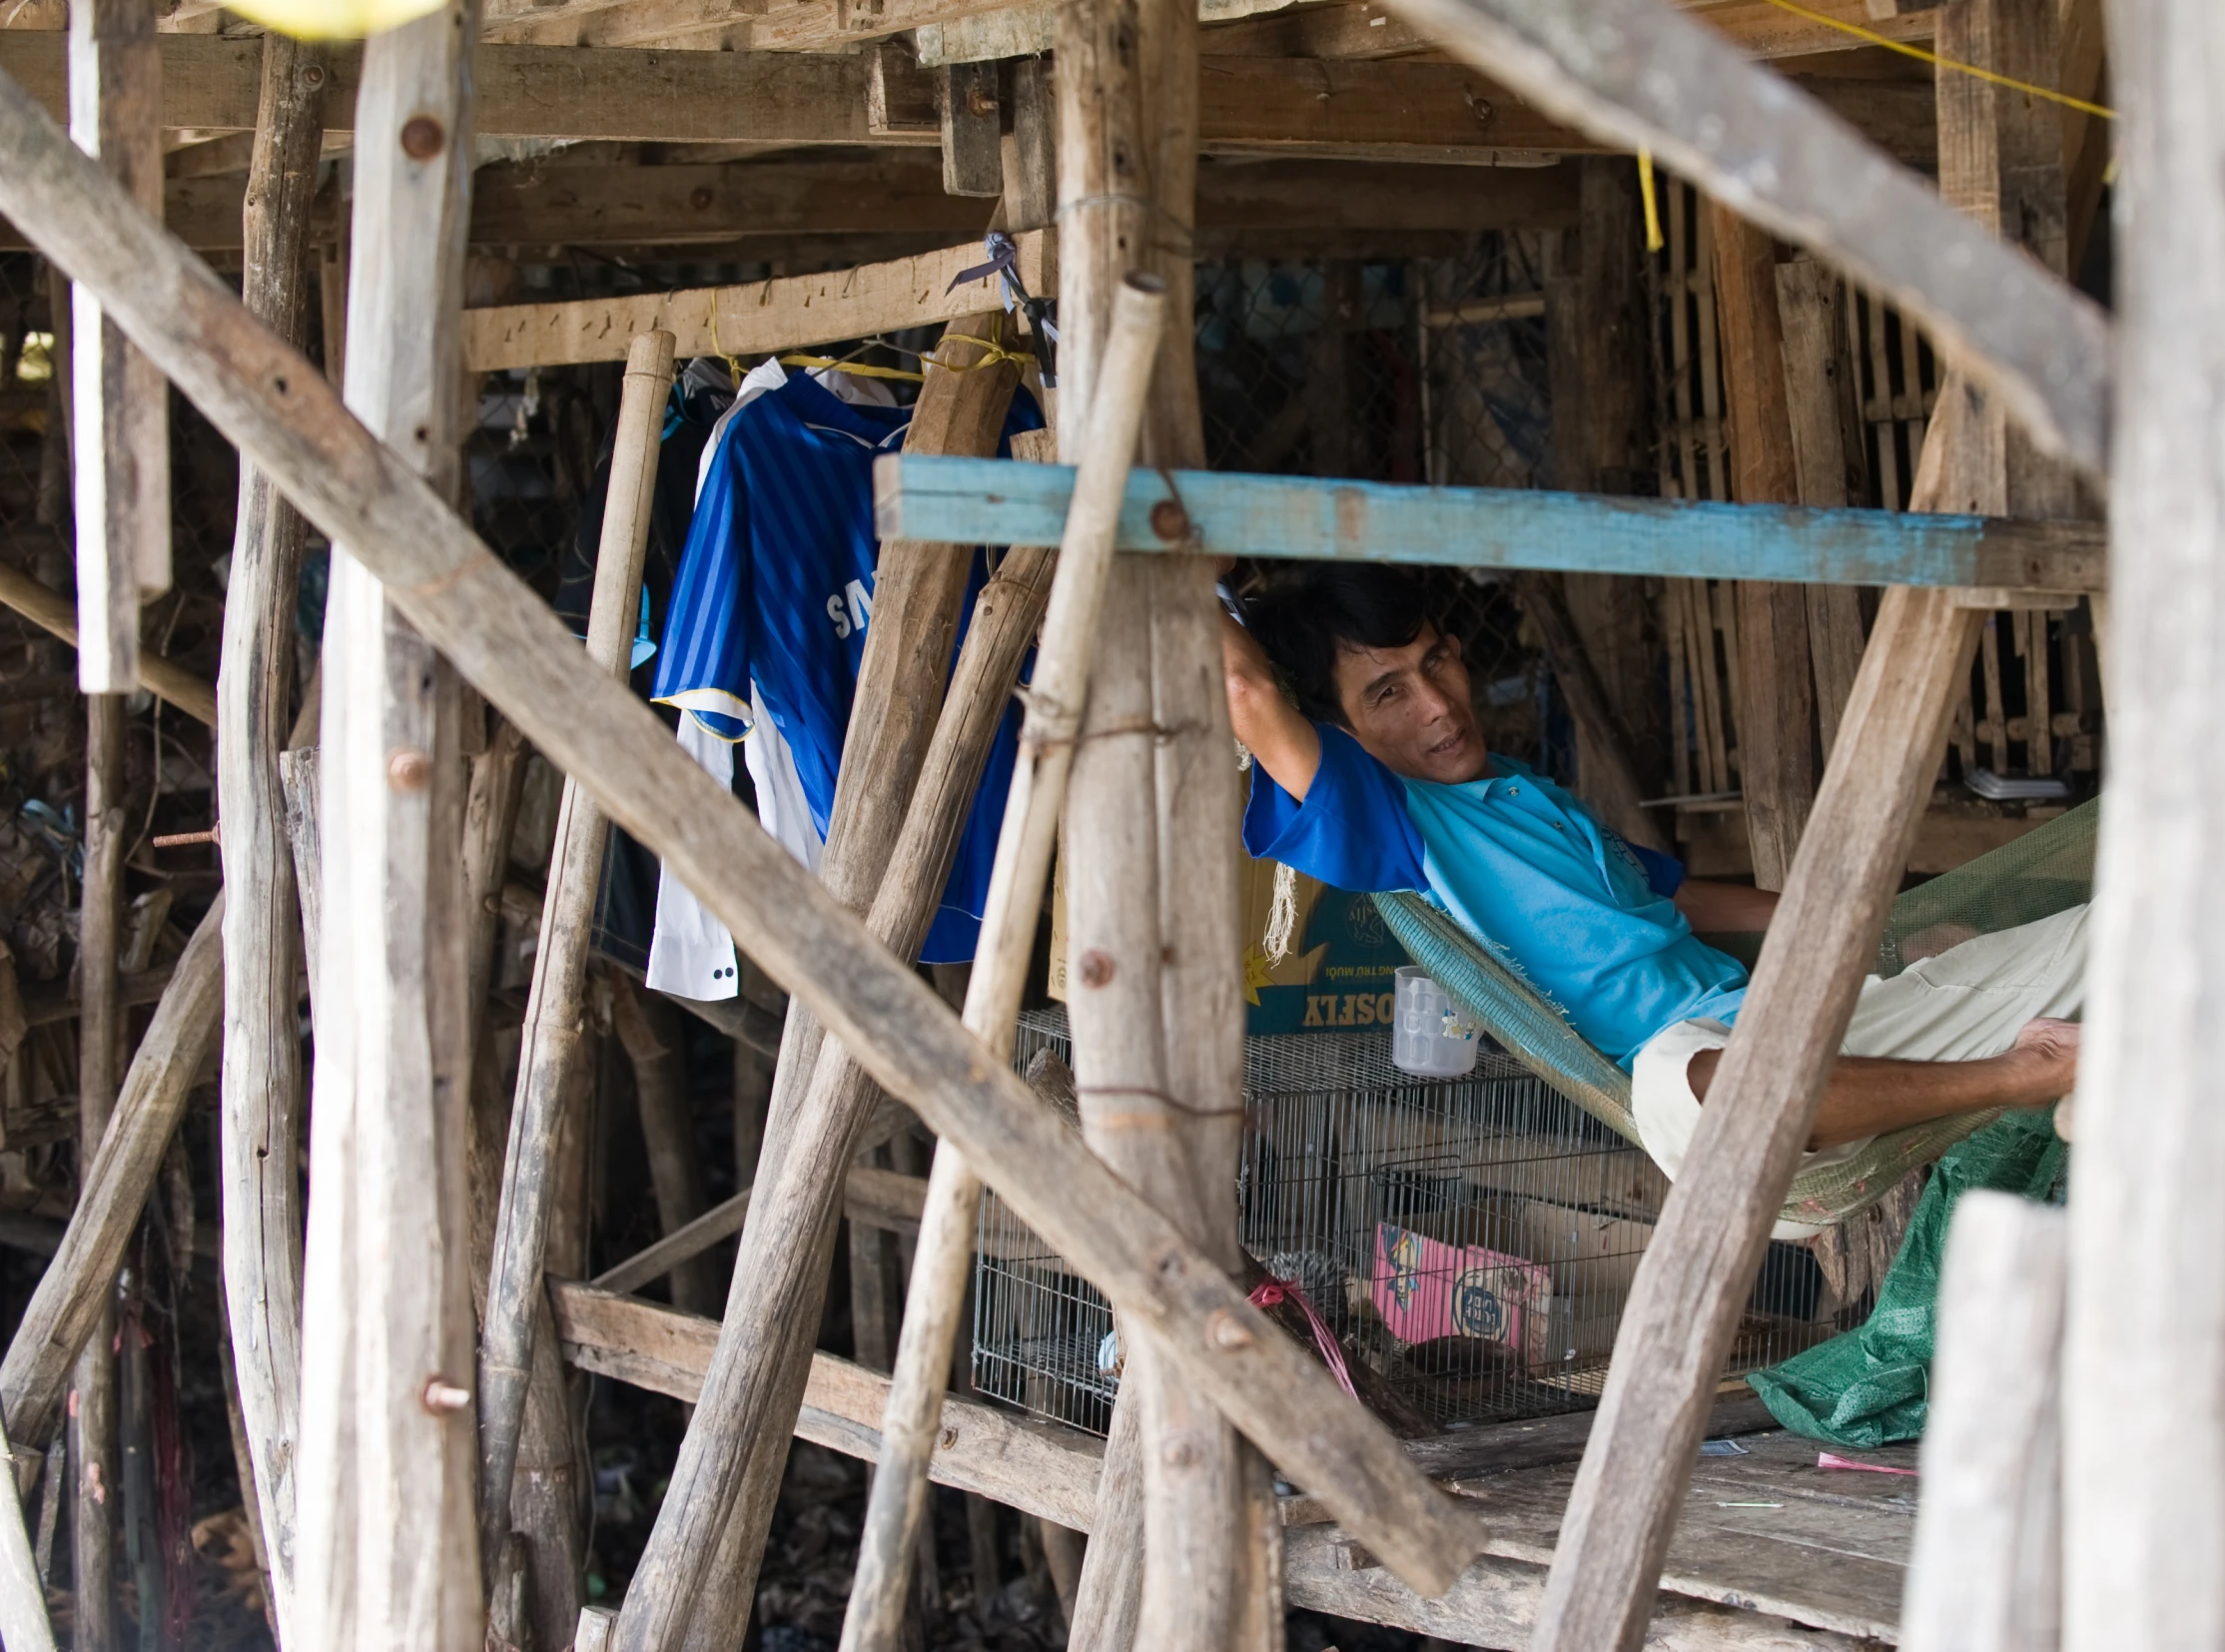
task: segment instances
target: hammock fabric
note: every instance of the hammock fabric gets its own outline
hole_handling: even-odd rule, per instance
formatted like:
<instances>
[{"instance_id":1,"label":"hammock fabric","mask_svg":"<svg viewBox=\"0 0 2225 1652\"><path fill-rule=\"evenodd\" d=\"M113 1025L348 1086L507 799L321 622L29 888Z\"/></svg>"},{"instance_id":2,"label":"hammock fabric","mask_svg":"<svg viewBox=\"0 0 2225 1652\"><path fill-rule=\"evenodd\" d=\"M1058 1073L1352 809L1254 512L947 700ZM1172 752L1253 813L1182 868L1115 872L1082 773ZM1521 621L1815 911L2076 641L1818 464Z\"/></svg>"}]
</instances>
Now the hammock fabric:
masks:
<instances>
[{"instance_id":1,"label":"hammock fabric","mask_svg":"<svg viewBox=\"0 0 2225 1652\"><path fill-rule=\"evenodd\" d=\"M1373 897L1391 931L1420 967L1483 1029L1541 1080L1632 1144L1643 1147L1632 1113L1631 1078L1590 1044L1495 951L1419 895L1408 892ZM2097 799L1899 897L1892 905L1879 946L1876 974L1896 976L1909 960L1931 955L1960 940L2034 922L2090 900L2099 805ZM2001 1116L1998 1109L1937 1121L1880 1136L1851 1160L1804 1169L1796 1175L1781 1214L1788 1221L1822 1227L1842 1222L1883 1197L1911 1169L1932 1162L1952 1146Z\"/></svg>"}]
</instances>

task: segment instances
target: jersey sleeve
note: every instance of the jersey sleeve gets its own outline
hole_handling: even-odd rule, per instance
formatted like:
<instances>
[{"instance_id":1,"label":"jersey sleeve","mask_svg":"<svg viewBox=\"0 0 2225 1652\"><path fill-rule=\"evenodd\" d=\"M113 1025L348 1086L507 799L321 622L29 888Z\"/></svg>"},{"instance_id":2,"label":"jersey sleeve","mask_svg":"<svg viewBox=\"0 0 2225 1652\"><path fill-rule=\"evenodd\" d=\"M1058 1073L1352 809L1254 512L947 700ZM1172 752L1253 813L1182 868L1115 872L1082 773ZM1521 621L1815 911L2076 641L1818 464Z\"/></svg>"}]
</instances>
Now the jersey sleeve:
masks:
<instances>
[{"instance_id":1,"label":"jersey sleeve","mask_svg":"<svg viewBox=\"0 0 2225 1652\"><path fill-rule=\"evenodd\" d=\"M705 474L668 606L651 698L683 709L724 739L737 740L748 733L750 667L747 620L749 610L746 501L735 438L739 420L725 426Z\"/></svg>"},{"instance_id":2,"label":"jersey sleeve","mask_svg":"<svg viewBox=\"0 0 2225 1652\"><path fill-rule=\"evenodd\" d=\"M1406 809L1403 789L1396 777L1341 728L1316 723L1321 745L1321 763L1302 803L1293 799L1255 762L1244 823L1245 847L1255 858L1274 859L1335 888L1357 893L1428 889L1421 838Z\"/></svg>"}]
</instances>

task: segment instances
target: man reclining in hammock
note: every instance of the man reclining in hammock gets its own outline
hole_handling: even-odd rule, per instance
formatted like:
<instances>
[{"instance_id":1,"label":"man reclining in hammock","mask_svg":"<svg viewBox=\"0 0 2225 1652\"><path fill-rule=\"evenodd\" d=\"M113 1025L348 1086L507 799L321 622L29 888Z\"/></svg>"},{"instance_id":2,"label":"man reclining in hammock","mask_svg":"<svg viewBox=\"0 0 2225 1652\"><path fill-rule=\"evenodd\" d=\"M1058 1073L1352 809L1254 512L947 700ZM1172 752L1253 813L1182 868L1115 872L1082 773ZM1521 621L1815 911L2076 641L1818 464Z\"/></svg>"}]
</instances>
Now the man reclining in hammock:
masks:
<instances>
[{"instance_id":1,"label":"man reclining in hammock","mask_svg":"<svg viewBox=\"0 0 2225 1652\"><path fill-rule=\"evenodd\" d=\"M1593 1045L1632 1074L1635 1119L1648 1151L1671 1177L1678 1175L1748 982L1747 969L1694 934L1761 931L1769 922L1776 894L1688 878L1673 858L1628 845L1557 784L1481 744L1459 646L1430 623L1421 581L1398 567L1328 564L1286 578L1250 604L1246 624L1224 621L1227 694L1236 735L1256 758L1244 824L1245 847L1346 891L1419 890L1519 971ZM2086 909L2082 906L2030 925L1965 941L1892 977L1866 981L1808 1145L1820 1157L1850 1158L1878 1133L1987 1108L2036 1106L2071 1093L2076 1069L2080 1008Z\"/></svg>"}]
</instances>

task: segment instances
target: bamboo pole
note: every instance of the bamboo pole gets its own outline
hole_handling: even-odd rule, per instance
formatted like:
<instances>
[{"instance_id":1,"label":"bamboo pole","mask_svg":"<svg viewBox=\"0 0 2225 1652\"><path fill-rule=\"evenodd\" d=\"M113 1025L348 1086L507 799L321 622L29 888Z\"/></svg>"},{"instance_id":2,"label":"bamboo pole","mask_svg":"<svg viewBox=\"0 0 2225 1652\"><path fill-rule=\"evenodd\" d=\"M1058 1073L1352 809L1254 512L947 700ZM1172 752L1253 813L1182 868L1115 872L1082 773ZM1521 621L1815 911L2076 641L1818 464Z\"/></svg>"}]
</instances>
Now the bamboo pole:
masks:
<instances>
[{"instance_id":1,"label":"bamboo pole","mask_svg":"<svg viewBox=\"0 0 2225 1652\"><path fill-rule=\"evenodd\" d=\"M719 1364L694 1417L666 1499L619 1620L616 1645L631 1649L652 1613L683 1614L690 1652L739 1644L787 1453L787 1423L800 1403L824 1298L841 1189L878 1093L855 1063L829 1045L810 1006L790 1005L754 1187L793 1183L802 1198L775 1226L764 1225L770 1201L751 1200L727 1307L730 1326L740 1297L766 1290L760 1271L765 1254L801 1254L811 1261L798 1292L780 1299L777 1327L762 1346L722 1334ZM948 746L942 737L970 655L980 654L1000 632L983 633L980 603L955 673L950 652L967 573L967 557L950 546L899 540L883 545L876 577L875 611L855 696L820 877L829 893L854 910L874 905L873 931L904 956L915 956L948 876L949 860L1014 676L976 680L993 713L972 724L973 744ZM994 452L1019 376L1012 362L983 363L988 352L964 339L992 337L1001 317L981 316L952 324L930 370L906 437L908 451ZM762 1375L777 1383L775 1401L758 1415L729 1408L725 1395ZM714 1498L706 1502L691 1489L706 1470L713 1474Z\"/></svg>"},{"instance_id":2,"label":"bamboo pole","mask_svg":"<svg viewBox=\"0 0 2225 1652\"><path fill-rule=\"evenodd\" d=\"M129 828L124 805L126 697L104 693L88 696L87 780L79 942L79 1095L81 1204L96 1197L91 1171L116 1108L123 1034L118 975L123 869ZM105 1490L120 1485L118 1368L114 1353L114 1261L83 1281L97 1311L76 1359L74 1422L78 1494L73 1500L72 1555L79 1607L76 1633L90 1649L120 1646L116 1596L111 1583L116 1547L116 1506ZM145 1192L131 1202L134 1214Z\"/></svg>"},{"instance_id":3,"label":"bamboo pole","mask_svg":"<svg viewBox=\"0 0 2225 1652\"><path fill-rule=\"evenodd\" d=\"M200 262L81 156L21 88L0 74L0 210L108 306L227 437L271 471L314 522L358 552L418 626L559 766L589 787L614 820L667 860L775 982L793 994L863 1061L869 1075L957 1144L1022 1218L1104 1289L1115 1308L1149 1330L1175 1368L1261 1446L1395 1573L1423 1591L1442 1592L1481 1543L1473 1512L1453 1507L1404 1460L1389 1433L1250 1303L1226 1271L1046 1113L1018 1077L989 1060L929 988L775 844L625 689L581 667L578 648L543 602L476 539L428 483L350 414L306 361L257 326ZM808 1268L806 1256L769 1255L766 1278L739 1305L749 1322L721 1330L752 1338ZM780 1219L802 1224L795 1194ZM757 1395L732 1396L742 1416Z\"/></svg>"},{"instance_id":4,"label":"bamboo pole","mask_svg":"<svg viewBox=\"0 0 2225 1652\"><path fill-rule=\"evenodd\" d=\"M80 685L87 694L128 693L139 687L140 601L169 587L171 554L168 396L161 374L85 292L72 292L73 443ZM68 41L71 131L79 145L100 160L141 205L159 216L163 209L162 76L154 0L85 0L70 10Z\"/></svg>"},{"instance_id":5,"label":"bamboo pole","mask_svg":"<svg viewBox=\"0 0 2225 1652\"><path fill-rule=\"evenodd\" d=\"M77 611L71 600L36 578L12 568L0 568L0 602L75 648L79 641ZM214 686L197 678L165 657L142 651L139 662L140 683L156 696L205 725L213 727L217 718Z\"/></svg>"},{"instance_id":6,"label":"bamboo pole","mask_svg":"<svg viewBox=\"0 0 2225 1652\"><path fill-rule=\"evenodd\" d=\"M460 852L464 795L457 678L431 644L394 608L345 533L336 535L324 644L325 690L321 743L322 921L309 1210L305 1272L296 1639L307 1646L408 1646L430 1652L476 1651L485 1633L474 1505L473 1352L466 1176L468 1006ZM473 151L469 54L478 18L475 0L452 3L366 42L358 106L347 400L444 499L460 485L460 294ZM290 360L286 378L294 394L327 393L318 375Z\"/></svg>"},{"instance_id":7,"label":"bamboo pole","mask_svg":"<svg viewBox=\"0 0 2225 1652\"><path fill-rule=\"evenodd\" d=\"M1163 321L1163 283L1131 277L1118 296L1085 456L1068 518L1030 690L1020 749L965 1004L964 1024L998 1060L1009 1061L1036 936L1043 893L1080 727L1118 511ZM965 1298L982 1186L955 1149L937 1145L878 1463L841 1643L844 1652L895 1647L927 1501L928 1465L939 1430L959 1312Z\"/></svg>"},{"instance_id":8,"label":"bamboo pole","mask_svg":"<svg viewBox=\"0 0 2225 1652\"><path fill-rule=\"evenodd\" d=\"M612 975L612 1026L632 1068L637 1106L661 1233L667 1236L681 1231L703 1214L707 1206L702 1163L695 1147L683 1049L682 1011L663 995L637 990L621 976ZM714 1314L719 1304L718 1282L707 1258L699 1254L675 1262L669 1271L672 1304L690 1311Z\"/></svg>"},{"instance_id":9,"label":"bamboo pole","mask_svg":"<svg viewBox=\"0 0 2225 1652\"><path fill-rule=\"evenodd\" d=\"M481 1556L491 1564L509 1530L511 1486L530 1375L533 1332L549 1214L549 1154L568 1087L577 1080L584 1035L584 988L596 892L607 834L607 819L577 782L566 781L561 805L502 1174L478 1363ZM673 369L673 335L656 331L636 339L629 349L590 609L586 654L594 670L622 681L637 604L658 455L661 418Z\"/></svg>"},{"instance_id":10,"label":"bamboo pole","mask_svg":"<svg viewBox=\"0 0 2225 1652\"><path fill-rule=\"evenodd\" d=\"M243 461L232 568L227 587L217 746L220 846L226 886L226 1015L220 1080L223 1267L238 1389L278 1639L292 1645L296 1545L294 1467L299 1443L302 1208L298 1168L303 1096L296 978L302 935L278 763L290 724L297 587L308 525L264 473ZM321 152L325 53L276 33L265 36L259 117L246 200L243 304L277 334L298 346L306 342L308 229Z\"/></svg>"}]
</instances>

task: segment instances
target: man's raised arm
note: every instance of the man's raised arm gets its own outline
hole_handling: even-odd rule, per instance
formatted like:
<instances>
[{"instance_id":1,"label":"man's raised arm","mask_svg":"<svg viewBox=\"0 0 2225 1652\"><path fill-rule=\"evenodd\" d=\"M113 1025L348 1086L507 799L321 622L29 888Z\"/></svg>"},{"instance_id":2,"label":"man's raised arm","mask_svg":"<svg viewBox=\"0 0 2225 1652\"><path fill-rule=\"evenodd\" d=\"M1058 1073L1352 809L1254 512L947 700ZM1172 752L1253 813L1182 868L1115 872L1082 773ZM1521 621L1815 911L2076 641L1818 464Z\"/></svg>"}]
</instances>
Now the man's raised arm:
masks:
<instances>
[{"instance_id":1,"label":"man's raised arm","mask_svg":"<svg viewBox=\"0 0 2225 1652\"><path fill-rule=\"evenodd\" d=\"M1302 803L1320 765L1321 739L1311 723L1284 699L1271 665L1256 639L1233 616L1222 615L1226 688L1234 734L1285 793Z\"/></svg>"}]
</instances>

